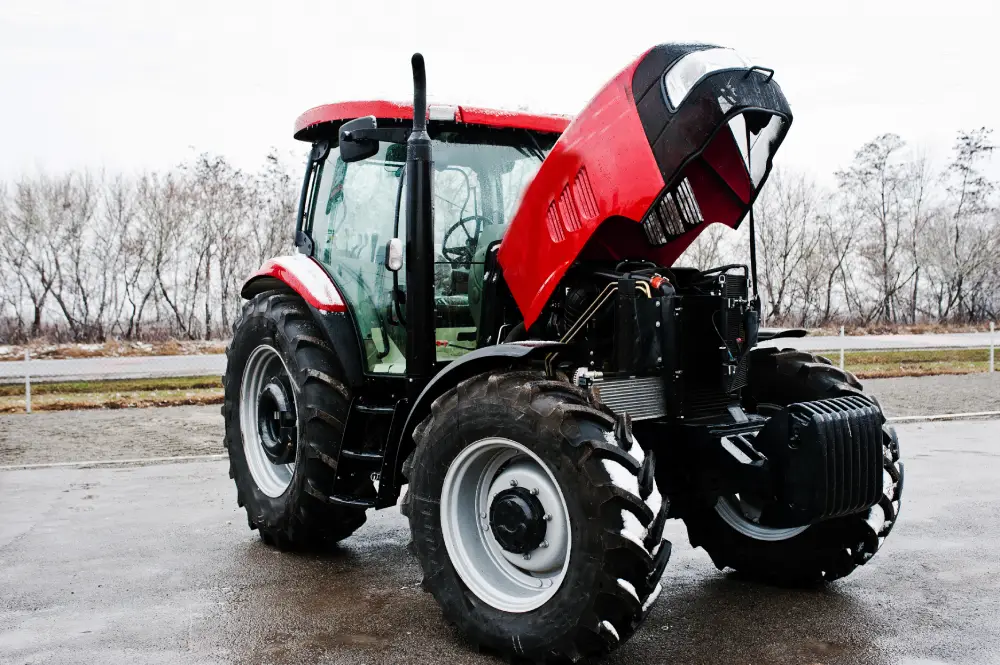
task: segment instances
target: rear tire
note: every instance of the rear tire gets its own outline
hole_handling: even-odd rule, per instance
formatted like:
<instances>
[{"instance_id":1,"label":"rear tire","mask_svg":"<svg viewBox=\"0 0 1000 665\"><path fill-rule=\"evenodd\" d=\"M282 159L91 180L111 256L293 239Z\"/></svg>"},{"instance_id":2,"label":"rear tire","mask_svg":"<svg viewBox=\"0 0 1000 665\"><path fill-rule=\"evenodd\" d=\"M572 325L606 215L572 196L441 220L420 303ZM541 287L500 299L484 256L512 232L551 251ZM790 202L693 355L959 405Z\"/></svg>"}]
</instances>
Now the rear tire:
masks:
<instances>
[{"instance_id":1,"label":"rear tire","mask_svg":"<svg viewBox=\"0 0 1000 665\"><path fill-rule=\"evenodd\" d=\"M883 475L884 493L877 505L862 513L824 521L807 527L794 529L771 529L755 524L741 513L737 502L727 497L701 503L686 511L683 517L692 546L704 548L720 570L728 567L751 577L785 586L805 585L844 577L871 559L894 526L899 514L903 481L903 465L900 461L898 440L894 428L883 424ZM850 373L835 367L826 358L795 350L758 349L752 352L744 406L750 411L786 406L792 403L858 395L878 404L872 397L864 394L860 382Z\"/></svg>"},{"instance_id":2,"label":"rear tire","mask_svg":"<svg viewBox=\"0 0 1000 665\"><path fill-rule=\"evenodd\" d=\"M551 380L534 371L478 375L457 385L434 402L431 413L414 432L416 447L402 468L410 483L402 511L409 517L415 553L424 571L423 587L434 595L445 615L474 645L535 662L579 658L608 652L627 640L639 626L659 593L661 576L670 554L670 543L661 539L667 507L652 483L652 458L642 450L626 426L591 406L583 393L567 383ZM492 509L478 509L476 501L496 488L518 487L503 474L521 472L522 466L534 469L536 480L519 486L543 485L538 496L551 519L545 533L555 549L565 541L569 559L554 556L551 572L534 572L543 589L522 591L514 581L526 577L506 564L511 560L528 567L495 537L491 546ZM452 499L463 486L457 479L476 454L487 455L470 475L467 513ZM557 527L564 510L568 537L561 542ZM512 603L497 599L505 592L520 596ZM528 552L547 557L550 550L536 548ZM493 574L498 592L494 593L487 578ZM507 458L490 460L491 449ZM474 494L482 486L485 495Z\"/></svg>"},{"instance_id":3,"label":"rear tire","mask_svg":"<svg viewBox=\"0 0 1000 665\"><path fill-rule=\"evenodd\" d=\"M227 366L223 381L225 397L222 413L225 421L225 446L230 456L230 476L236 483L238 505L245 507L250 528L259 530L262 541L285 551L326 547L349 536L366 521L365 510L328 504L335 483L340 494L348 487L356 494L374 496L374 488L367 477L337 477L336 457L351 399L336 353L327 345L306 304L297 295L269 290L248 301L233 328L233 339L227 351ZM252 411L266 412L256 402L261 384L269 379L281 382L288 388L286 398L293 402L294 418L289 415L286 425L292 427L293 457L285 464L273 464L263 451L261 430L267 428ZM255 371L266 375L255 379Z\"/></svg>"}]
</instances>

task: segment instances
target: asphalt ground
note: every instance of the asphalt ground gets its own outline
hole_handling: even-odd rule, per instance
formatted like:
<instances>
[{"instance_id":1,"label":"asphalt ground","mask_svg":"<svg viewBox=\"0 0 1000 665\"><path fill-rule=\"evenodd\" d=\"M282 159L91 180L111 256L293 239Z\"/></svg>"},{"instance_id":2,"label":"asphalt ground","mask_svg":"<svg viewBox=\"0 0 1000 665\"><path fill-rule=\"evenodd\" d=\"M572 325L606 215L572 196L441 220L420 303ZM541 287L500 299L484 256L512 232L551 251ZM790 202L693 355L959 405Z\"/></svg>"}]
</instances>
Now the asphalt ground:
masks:
<instances>
[{"instance_id":1,"label":"asphalt ground","mask_svg":"<svg viewBox=\"0 0 1000 665\"><path fill-rule=\"evenodd\" d=\"M223 460L130 467L38 469L0 472L0 663L353 663L500 663L491 656L473 653L442 617L431 596L420 590L420 567L406 549L408 526L396 509L369 514L369 522L332 554L303 556L275 553L248 530ZM717 571L703 552L689 548L683 526L672 522L666 530L675 552L664 579L664 591L642 630L606 662L620 664L686 663L879 664L1000 663L1000 457L1000 420L907 424L899 427L907 473L902 515L896 528L873 560L847 578L820 589L782 591Z\"/></svg>"}]
</instances>

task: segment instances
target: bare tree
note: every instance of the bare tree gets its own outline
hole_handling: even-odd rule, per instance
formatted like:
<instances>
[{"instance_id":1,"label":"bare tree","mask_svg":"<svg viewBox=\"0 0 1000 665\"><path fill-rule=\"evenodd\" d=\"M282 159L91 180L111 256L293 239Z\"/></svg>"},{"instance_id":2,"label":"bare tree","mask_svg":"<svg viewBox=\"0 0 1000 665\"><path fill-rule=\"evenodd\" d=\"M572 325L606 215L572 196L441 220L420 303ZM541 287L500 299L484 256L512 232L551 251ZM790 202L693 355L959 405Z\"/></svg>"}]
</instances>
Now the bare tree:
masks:
<instances>
[{"instance_id":1,"label":"bare tree","mask_svg":"<svg viewBox=\"0 0 1000 665\"><path fill-rule=\"evenodd\" d=\"M914 278L916 266L905 265L902 259L913 209L920 209L913 197L922 195L922 189L913 183L924 176L922 169L902 154L906 143L895 134L884 134L863 146L856 154L853 162L847 169L836 173L841 194L846 198L862 229L861 241L858 247L862 274L845 275L845 293L863 323L875 320L894 322L898 320L896 304L900 290ZM875 289L875 296L866 306L865 288Z\"/></svg>"},{"instance_id":2,"label":"bare tree","mask_svg":"<svg viewBox=\"0 0 1000 665\"><path fill-rule=\"evenodd\" d=\"M969 132L959 132L954 151L954 156L946 174L948 199L945 212L937 216L934 230L936 242L932 256L935 273L935 300L937 318L948 319L973 320L977 313L973 303L983 298L977 293L997 270L995 225L996 219L991 199L997 185L981 173L982 163L996 150L990 139L991 129L982 128Z\"/></svg>"},{"instance_id":3,"label":"bare tree","mask_svg":"<svg viewBox=\"0 0 1000 665\"><path fill-rule=\"evenodd\" d=\"M726 251L730 237L733 232L731 228L722 224L710 224L705 228L684 252L678 261L677 265L703 269L720 265L725 263Z\"/></svg>"},{"instance_id":4,"label":"bare tree","mask_svg":"<svg viewBox=\"0 0 1000 665\"><path fill-rule=\"evenodd\" d=\"M771 177L758 200L755 218L761 285L766 294L770 310L769 317L781 322L798 310L801 320L808 307L808 300L804 296L806 291L812 293L811 277L804 270L817 249L819 238L816 226L818 195L816 186L803 175L790 175L777 170Z\"/></svg>"},{"instance_id":5,"label":"bare tree","mask_svg":"<svg viewBox=\"0 0 1000 665\"><path fill-rule=\"evenodd\" d=\"M26 297L32 310L29 336L36 337L41 333L45 309L55 278L55 271L45 250L49 231L43 211L42 192L45 182L43 178L24 178L16 183L14 195L9 211L1 220L4 226L4 242L2 248L10 271L16 276L21 288L22 297Z\"/></svg>"}]
</instances>

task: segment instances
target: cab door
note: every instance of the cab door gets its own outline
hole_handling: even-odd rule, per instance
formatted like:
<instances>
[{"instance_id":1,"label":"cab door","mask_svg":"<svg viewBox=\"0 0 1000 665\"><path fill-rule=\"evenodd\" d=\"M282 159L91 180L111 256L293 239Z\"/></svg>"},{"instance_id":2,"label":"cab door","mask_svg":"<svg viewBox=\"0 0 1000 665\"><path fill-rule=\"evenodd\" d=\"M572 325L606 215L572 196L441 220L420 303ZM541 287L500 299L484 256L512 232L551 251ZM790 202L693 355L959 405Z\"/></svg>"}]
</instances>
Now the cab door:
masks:
<instances>
[{"instance_id":1,"label":"cab door","mask_svg":"<svg viewBox=\"0 0 1000 665\"><path fill-rule=\"evenodd\" d=\"M405 308L394 297L394 289L405 290L405 269L395 274L386 268L384 260L387 242L394 236L403 236L405 224L401 224L398 235L394 228L396 200L405 165L390 148L392 144L382 143L377 154L361 161L346 163L340 158L339 148L332 148L319 166L314 182L307 227L314 244L313 256L328 270L350 309L362 344L366 371L375 374L401 375L406 373L406 349Z\"/></svg>"}]
</instances>

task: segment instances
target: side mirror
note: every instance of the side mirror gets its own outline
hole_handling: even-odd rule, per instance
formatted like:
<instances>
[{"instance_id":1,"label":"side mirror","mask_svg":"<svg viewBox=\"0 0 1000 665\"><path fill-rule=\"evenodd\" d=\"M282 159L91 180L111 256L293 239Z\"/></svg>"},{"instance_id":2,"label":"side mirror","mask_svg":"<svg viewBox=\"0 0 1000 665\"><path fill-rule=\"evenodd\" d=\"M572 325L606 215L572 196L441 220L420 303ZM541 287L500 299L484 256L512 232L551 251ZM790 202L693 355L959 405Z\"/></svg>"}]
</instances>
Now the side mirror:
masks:
<instances>
[{"instance_id":1,"label":"side mirror","mask_svg":"<svg viewBox=\"0 0 1000 665\"><path fill-rule=\"evenodd\" d=\"M340 129L339 138L341 160L346 163L359 161L375 155L379 149L379 143L377 139L369 138L369 134L377 129L376 117L372 116L367 116L352 120L343 124Z\"/></svg>"},{"instance_id":2,"label":"side mirror","mask_svg":"<svg viewBox=\"0 0 1000 665\"><path fill-rule=\"evenodd\" d=\"M385 265L388 270L392 272L397 272L403 268L403 248L402 241L398 238L393 238L388 241L386 252Z\"/></svg>"}]
</instances>

